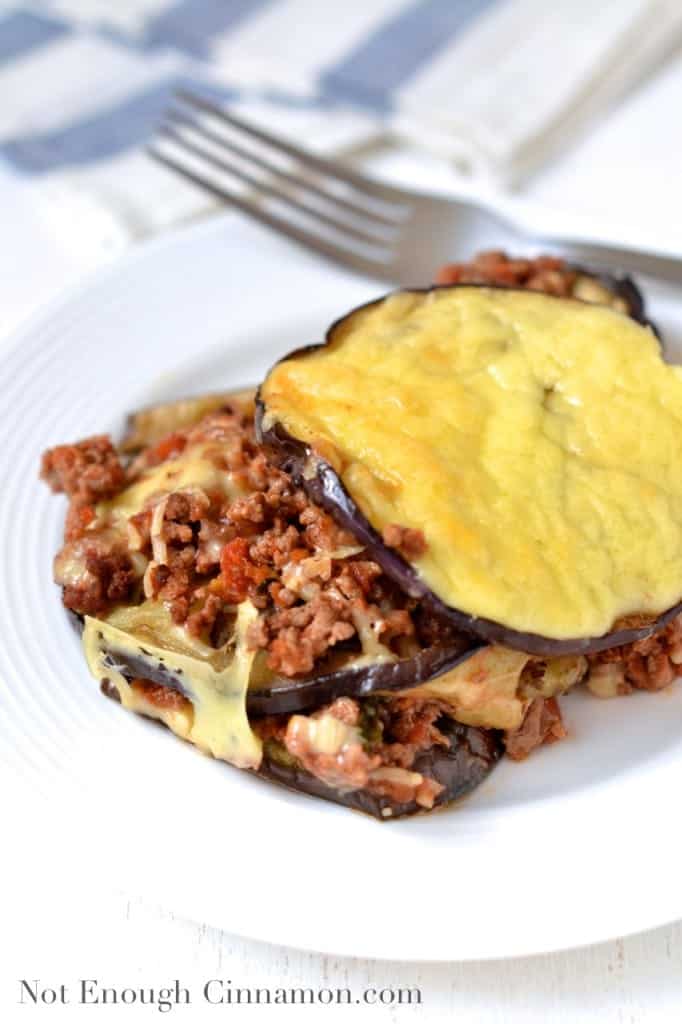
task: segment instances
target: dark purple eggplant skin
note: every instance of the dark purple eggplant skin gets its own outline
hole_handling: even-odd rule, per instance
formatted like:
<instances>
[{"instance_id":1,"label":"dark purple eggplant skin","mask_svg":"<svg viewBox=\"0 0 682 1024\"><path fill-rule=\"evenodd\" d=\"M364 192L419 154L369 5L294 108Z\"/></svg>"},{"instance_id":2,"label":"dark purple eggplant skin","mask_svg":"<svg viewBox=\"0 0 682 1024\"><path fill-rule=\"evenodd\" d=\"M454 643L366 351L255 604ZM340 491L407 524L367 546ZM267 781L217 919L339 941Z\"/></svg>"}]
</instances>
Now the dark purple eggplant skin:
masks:
<instances>
[{"instance_id":1,"label":"dark purple eggplant skin","mask_svg":"<svg viewBox=\"0 0 682 1024\"><path fill-rule=\"evenodd\" d=\"M291 713L315 708L330 703L340 696L365 697L379 691L398 691L412 688L443 674L465 661L485 645L469 634L463 634L447 647L430 647L422 650L412 657L392 662L378 662L368 665L343 668L331 673L302 679L277 678L269 686L247 691L247 712L254 716ZM140 643L140 657L113 648L106 654L105 663L120 672L129 680L137 678L147 679L190 696L180 676L162 662L145 657L144 646Z\"/></svg>"},{"instance_id":2,"label":"dark purple eggplant skin","mask_svg":"<svg viewBox=\"0 0 682 1024\"><path fill-rule=\"evenodd\" d=\"M437 745L419 755L411 769L438 782L445 787L434 802L434 808L443 807L469 794L483 782L504 754L502 732L463 725L444 715L438 722L439 731L449 739L449 748ZM283 763L270 755L265 743L261 766L252 773L295 792L302 793L360 811L381 821L430 812L413 802L399 803L365 790L341 791L329 786L300 766ZM102 694L120 704L120 697L115 687L106 679L99 684Z\"/></svg>"},{"instance_id":3,"label":"dark purple eggplant skin","mask_svg":"<svg viewBox=\"0 0 682 1024\"><path fill-rule=\"evenodd\" d=\"M467 795L480 785L490 773L504 752L504 746L501 733L461 724L444 715L438 722L438 728L449 739L449 747L437 745L417 757L411 770L433 779L445 786L435 801L434 807L442 807ZM414 802L399 803L365 790L340 791L329 786L302 768L281 763L268 755L266 746L263 761L256 774L297 792L301 792L360 811L382 821L429 812Z\"/></svg>"},{"instance_id":4,"label":"dark purple eggplant skin","mask_svg":"<svg viewBox=\"0 0 682 1024\"><path fill-rule=\"evenodd\" d=\"M256 396L255 424L257 440L266 447L281 469L290 475L312 500L330 513L339 525L351 532L386 573L410 597L421 600L432 613L447 619L459 632L472 634L491 644L499 644L537 656L581 655L599 652L647 638L664 627L682 611L682 601L644 624L614 629L600 636L562 639L548 638L536 633L515 630L489 619L470 615L441 601L420 578L412 565L395 550L386 546L380 534L369 522L346 489L336 471L305 443L291 436L281 423L277 422L265 428L266 407L260 387ZM277 363L308 355L333 342L337 330L348 318L385 300L389 296L385 295L353 310L332 324L321 344L302 347L285 356ZM492 287L487 285L437 285L432 289L413 289L420 292L461 287Z\"/></svg>"},{"instance_id":5,"label":"dark purple eggplant skin","mask_svg":"<svg viewBox=\"0 0 682 1024\"><path fill-rule=\"evenodd\" d=\"M608 273L573 265L573 269L580 273L594 277L602 283L610 292L623 299L627 306L628 315L637 322L645 326L649 326L660 339L660 334L657 327L647 316L644 297L635 281L628 275L618 276Z\"/></svg>"}]
</instances>

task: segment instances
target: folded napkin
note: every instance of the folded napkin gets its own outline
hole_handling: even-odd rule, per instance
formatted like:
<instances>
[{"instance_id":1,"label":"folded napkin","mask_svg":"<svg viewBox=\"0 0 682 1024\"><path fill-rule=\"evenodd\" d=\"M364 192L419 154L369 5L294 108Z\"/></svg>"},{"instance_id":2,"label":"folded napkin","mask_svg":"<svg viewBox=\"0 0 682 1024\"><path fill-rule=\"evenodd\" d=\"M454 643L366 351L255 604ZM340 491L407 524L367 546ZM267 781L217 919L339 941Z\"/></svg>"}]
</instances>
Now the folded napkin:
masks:
<instances>
[{"instance_id":1,"label":"folded napkin","mask_svg":"<svg viewBox=\"0 0 682 1024\"><path fill-rule=\"evenodd\" d=\"M248 117L324 151L342 154L388 134L447 156L468 178L485 178L506 186L519 182L654 69L682 40L681 0L452 0L345 0L336 4L309 0L101 0L49 0L15 3L0 2L0 158L19 174L37 178L75 239L83 232L113 246L201 212L212 204L203 194L154 164L142 150L177 85L192 86Z\"/></svg>"},{"instance_id":2,"label":"folded napkin","mask_svg":"<svg viewBox=\"0 0 682 1024\"><path fill-rule=\"evenodd\" d=\"M514 184L570 143L580 129L586 127L662 63L682 43L682 3L678 0L572 0L548 4L545 0L513 0L498 4L471 4L484 10L439 55L396 91L394 127L415 141L429 145L459 162L471 174L489 176L504 184Z\"/></svg>"}]
</instances>

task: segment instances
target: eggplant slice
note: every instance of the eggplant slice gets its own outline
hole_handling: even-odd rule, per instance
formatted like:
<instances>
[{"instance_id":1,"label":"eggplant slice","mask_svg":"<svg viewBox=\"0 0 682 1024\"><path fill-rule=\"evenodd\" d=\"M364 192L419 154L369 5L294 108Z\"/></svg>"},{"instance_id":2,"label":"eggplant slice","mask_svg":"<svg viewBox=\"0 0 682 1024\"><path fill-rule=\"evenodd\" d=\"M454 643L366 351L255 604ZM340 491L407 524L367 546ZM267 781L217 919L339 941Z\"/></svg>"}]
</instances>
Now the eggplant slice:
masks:
<instances>
[{"instance_id":1,"label":"eggplant slice","mask_svg":"<svg viewBox=\"0 0 682 1024\"><path fill-rule=\"evenodd\" d=\"M430 647L422 649L412 656L392 661L367 661L363 657L360 664L353 664L359 659L351 657L346 664L307 678L275 677L264 685L256 686L252 683L247 694L247 708L250 714L256 715L290 713L313 708L332 702L342 696L361 698L377 692L400 691L413 688L443 675L468 659L483 646L473 635L462 633L455 643L448 647Z\"/></svg>"},{"instance_id":2,"label":"eggplant slice","mask_svg":"<svg viewBox=\"0 0 682 1024\"><path fill-rule=\"evenodd\" d=\"M504 752L502 733L463 725L444 715L437 723L439 729L449 740L449 747L437 745L417 757L411 769L441 784L444 788L435 800L434 807L448 804L467 795L480 785L492 770ZM263 760L257 774L297 792L303 792L363 812L380 820L392 819L426 812L414 802L397 803L384 796L377 795L365 789L345 790L334 789L296 764L278 757L266 743Z\"/></svg>"},{"instance_id":3,"label":"eggplant slice","mask_svg":"<svg viewBox=\"0 0 682 1024\"><path fill-rule=\"evenodd\" d=\"M333 323L327 332L324 343L298 348L275 364L256 394L256 428L258 441L268 448L282 470L290 474L312 499L332 515L340 525L352 532L383 569L409 596L419 600L434 614L446 618L459 632L473 634L489 643L502 645L538 656L556 656L595 653L642 640L661 630L682 611L682 599L658 615L634 614L617 621L612 629L602 634L561 639L512 628L492 619L467 613L444 602L422 579L411 564L396 550L387 546L381 535L369 521L347 489L337 471L323 455L324 443L318 451L310 444L293 435L267 406L267 387L271 374L283 363L306 358L341 340L354 318L396 296L416 294L420 295L464 288L538 295L543 301L595 305L576 298L561 299L513 288L496 288L486 285L439 285L429 288L393 293L359 307ZM615 290L614 280L632 302L629 318L657 333L645 316L642 297L634 282L627 278L620 279L606 278Z\"/></svg>"},{"instance_id":4,"label":"eggplant slice","mask_svg":"<svg viewBox=\"0 0 682 1024\"><path fill-rule=\"evenodd\" d=\"M413 689L452 670L485 646L472 635L462 633L447 647L426 647L410 657L393 660L372 660L350 651L337 656L336 663L307 678L289 678L265 673L261 679L253 672L247 695L248 715L276 715L308 710L330 703L342 696L361 698L375 693ZM196 660L198 674L202 674L209 660L222 657L220 650L213 650L196 641L180 652L176 639L163 637L163 617L159 613L153 629L149 625L149 607L126 610L126 630L121 630L117 624L119 612L113 615L113 627L104 620L98 620L102 667L120 672L127 680L146 679L174 690L192 700L191 684L184 659L188 656ZM184 668L178 668L174 663L174 653L180 653ZM135 628L136 611L139 618L139 630ZM84 622L74 619L82 630Z\"/></svg>"},{"instance_id":5,"label":"eggplant slice","mask_svg":"<svg viewBox=\"0 0 682 1024\"><path fill-rule=\"evenodd\" d=\"M161 648L147 638L136 639L101 620L91 620L91 636L96 636L95 655L90 668L96 671L103 694L120 702L122 698L115 678L122 675L130 685L134 680L155 683L183 696L183 707L202 705L202 690L196 683L215 673L217 667L229 668L230 650L212 652L212 661L196 659L196 669L189 666L187 653L177 648L177 636L172 639L177 649ZM502 755L504 748L501 731L460 724L444 713L438 720L437 727L448 740L448 747L437 744L419 754L409 770L439 783L443 787L433 806L445 805L469 793L483 781ZM310 773L275 740L265 740L260 764L243 765L258 775L292 789L362 811L381 820L425 811L416 801L400 802L367 789L336 788ZM301 681L285 680L289 688L286 694L258 695L258 710L287 717L292 706L323 706L340 694L349 695L348 673L342 672L303 684L304 699L297 700L296 690ZM424 652L428 669L420 668L419 655L402 663L412 685L418 685L420 675L428 680L433 678L435 658L441 658L443 672L467 660L480 646L458 654L430 649ZM386 699L392 682L390 676L381 672L397 666L370 665L356 674L360 683L352 695L365 696L378 690ZM197 743L194 729L186 723L178 731L178 712L158 711L136 692L134 710L161 722L182 738ZM251 695L247 692L247 712L253 714ZM405 687L405 679L398 673L397 679L401 689Z\"/></svg>"}]
</instances>

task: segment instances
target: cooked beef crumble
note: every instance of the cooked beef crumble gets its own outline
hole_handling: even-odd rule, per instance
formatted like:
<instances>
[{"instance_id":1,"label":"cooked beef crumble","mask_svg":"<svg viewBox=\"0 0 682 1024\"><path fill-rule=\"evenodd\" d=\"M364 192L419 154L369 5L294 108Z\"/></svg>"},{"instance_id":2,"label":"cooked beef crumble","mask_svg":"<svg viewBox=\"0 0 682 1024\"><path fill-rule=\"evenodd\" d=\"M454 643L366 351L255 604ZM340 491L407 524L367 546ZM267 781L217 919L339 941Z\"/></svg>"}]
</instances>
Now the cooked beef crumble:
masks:
<instances>
[{"instance_id":1,"label":"cooked beef crumble","mask_svg":"<svg viewBox=\"0 0 682 1024\"><path fill-rule=\"evenodd\" d=\"M436 278L437 284L482 284L520 287L535 290L562 297L571 296L578 276L577 272L566 265L564 260L551 256L542 256L532 259L510 257L502 250L492 250L479 253L469 262L447 264L440 269Z\"/></svg>"},{"instance_id":2,"label":"cooked beef crumble","mask_svg":"<svg viewBox=\"0 0 682 1024\"><path fill-rule=\"evenodd\" d=\"M422 531L404 527L398 524L390 524L383 529L382 538L386 545L395 549L409 561L422 555L426 550L426 542Z\"/></svg>"},{"instance_id":3,"label":"cooked beef crumble","mask_svg":"<svg viewBox=\"0 0 682 1024\"><path fill-rule=\"evenodd\" d=\"M542 255L535 258L519 258L511 257L501 250L493 250L478 253L470 262L452 263L441 267L435 280L439 284L466 284L489 285L528 289L560 297L570 297L609 306L621 312L629 312L628 301L621 295L617 294L595 276L569 265L562 259L554 256Z\"/></svg>"},{"instance_id":4,"label":"cooked beef crumble","mask_svg":"<svg viewBox=\"0 0 682 1024\"><path fill-rule=\"evenodd\" d=\"M62 588L62 599L65 607L81 615L95 615L114 604L130 599L135 589L136 573L133 560L124 539L106 530L87 530L87 526L96 519L94 507L81 505L79 497L74 497L71 502L65 524L65 544L54 559L54 579ZM89 514L82 514L86 508Z\"/></svg>"},{"instance_id":5,"label":"cooked beef crumble","mask_svg":"<svg viewBox=\"0 0 682 1024\"><path fill-rule=\"evenodd\" d=\"M631 644L613 648L588 656L591 670L588 685L593 692L600 696L611 696L630 693L633 688L654 691L668 687L679 673L682 662L682 615L679 615L660 631L649 637Z\"/></svg>"},{"instance_id":6,"label":"cooked beef crumble","mask_svg":"<svg viewBox=\"0 0 682 1024\"><path fill-rule=\"evenodd\" d=\"M75 444L58 446L43 454L41 475L54 492L63 492L77 505L89 504L112 497L125 485L125 472L119 456L109 437L100 434Z\"/></svg>"},{"instance_id":7,"label":"cooked beef crumble","mask_svg":"<svg viewBox=\"0 0 682 1024\"><path fill-rule=\"evenodd\" d=\"M535 698L529 705L519 728L506 734L505 745L507 755L514 760L523 760L536 748L546 743L556 742L566 736L558 701L554 698Z\"/></svg>"},{"instance_id":8,"label":"cooked beef crumble","mask_svg":"<svg viewBox=\"0 0 682 1024\"><path fill-rule=\"evenodd\" d=\"M307 673L339 643L358 642L364 631L389 648L416 635L411 606L384 575L379 565L366 557L353 536L342 529L271 462L255 441L252 417L234 408L207 415L198 425L168 435L124 467L109 439L101 437L51 450L43 457L43 478L70 498L65 543L55 562L56 577L63 587L64 604L79 614L102 614L119 601L145 598L165 603L176 624L185 624L190 634L211 641L226 613L247 598L261 611L248 636L252 645L267 651L269 669L291 677ZM105 504L94 507L91 501L114 498L162 462L172 468L175 460L196 450L230 478L229 493L196 487L148 496L141 510L128 517L123 531ZM400 530L402 543L423 548L416 531Z\"/></svg>"},{"instance_id":9,"label":"cooked beef crumble","mask_svg":"<svg viewBox=\"0 0 682 1024\"><path fill-rule=\"evenodd\" d=\"M449 709L438 701L411 697L359 700L343 697L309 715L270 716L255 723L256 730L265 742L273 743L309 772L329 785L341 789L361 788L399 803L416 802L421 808L430 809L443 788L440 783L412 770L418 755L437 746L449 747L449 741L438 729L436 723ZM331 718L340 723L337 746L329 745L328 733L324 751L319 749L318 735Z\"/></svg>"}]
</instances>

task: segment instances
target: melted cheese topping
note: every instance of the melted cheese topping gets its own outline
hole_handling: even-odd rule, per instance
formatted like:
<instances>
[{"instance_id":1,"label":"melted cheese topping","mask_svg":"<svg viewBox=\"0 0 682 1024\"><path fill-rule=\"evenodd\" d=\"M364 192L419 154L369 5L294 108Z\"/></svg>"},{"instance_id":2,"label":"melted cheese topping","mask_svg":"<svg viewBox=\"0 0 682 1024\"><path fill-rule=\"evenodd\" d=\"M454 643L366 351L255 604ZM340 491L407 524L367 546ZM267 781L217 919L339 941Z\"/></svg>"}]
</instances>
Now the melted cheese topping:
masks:
<instances>
[{"instance_id":1,"label":"melted cheese topping","mask_svg":"<svg viewBox=\"0 0 682 1024\"><path fill-rule=\"evenodd\" d=\"M187 647L184 637L171 637L168 645L158 646L113 625L110 621L86 617L82 643L91 674L100 681L106 678L115 686L123 705L132 710L148 713L148 702L131 688L128 681L115 663L117 653L122 658L126 655L163 663L167 670L182 681L182 693L192 702L192 714L165 710L157 715L177 734L195 744L209 754L243 768L258 768L262 755L261 740L251 731L246 710L246 696L255 652L247 649L245 640L247 628L259 613L248 600L239 606L235 633L236 637L234 651L223 657L224 666L219 668L210 660L201 660L198 654L209 652L215 657L217 652L189 639ZM199 652L197 644L206 650Z\"/></svg>"},{"instance_id":2,"label":"melted cheese topping","mask_svg":"<svg viewBox=\"0 0 682 1024\"><path fill-rule=\"evenodd\" d=\"M561 639L599 635L609 630L618 617L637 612L660 613L682 597L682 368L664 364L653 332L612 310L528 292L460 287L425 293L399 293L345 319L326 348L276 366L261 389L268 411L265 425L277 421L333 464L351 495L378 531L393 522L424 531L428 551L413 564L424 581L449 605L516 629Z\"/></svg>"}]
</instances>

